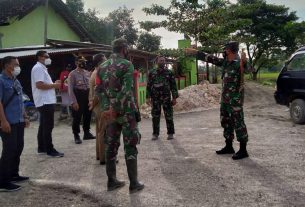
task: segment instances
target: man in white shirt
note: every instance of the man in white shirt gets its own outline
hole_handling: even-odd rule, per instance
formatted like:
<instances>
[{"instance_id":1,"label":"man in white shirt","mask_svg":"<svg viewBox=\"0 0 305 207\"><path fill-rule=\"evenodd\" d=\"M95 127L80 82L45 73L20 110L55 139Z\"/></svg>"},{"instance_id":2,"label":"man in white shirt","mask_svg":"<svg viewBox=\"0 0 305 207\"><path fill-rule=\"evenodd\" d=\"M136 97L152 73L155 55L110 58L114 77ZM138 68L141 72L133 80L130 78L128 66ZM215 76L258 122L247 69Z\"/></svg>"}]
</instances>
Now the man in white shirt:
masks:
<instances>
[{"instance_id":1,"label":"man in white shirt","mask_svg":"<svg viewBox=\"0 0 305 207\"><path fill-rule=\"evenodd\" d=\"M54 127L54 114L55 110L56 98L55 89L60 89L60 81L53 82L49 74L46 66L51 64L51 59L46 51L39 51L36 53L37 63L32 69L31 74L31 78L32 92L35 105L39 111L40 115L40 121L37 138L38 140L38 153L41 154L45 153L52 157L63 157L65 153L60 153L53 147L52 140L52 131Z\"/></svg>"}]
</instances>

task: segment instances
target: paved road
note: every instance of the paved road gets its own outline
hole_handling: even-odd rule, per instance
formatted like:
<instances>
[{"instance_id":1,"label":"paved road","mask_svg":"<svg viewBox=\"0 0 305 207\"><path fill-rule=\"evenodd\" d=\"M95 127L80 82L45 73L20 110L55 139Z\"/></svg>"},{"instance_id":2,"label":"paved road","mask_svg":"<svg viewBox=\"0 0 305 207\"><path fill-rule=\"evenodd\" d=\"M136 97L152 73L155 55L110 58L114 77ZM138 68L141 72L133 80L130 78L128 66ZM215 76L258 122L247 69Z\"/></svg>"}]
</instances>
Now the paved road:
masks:
<instances>
[{"instance_id":1,"label":"paved road","mask_svg":"<svg viewBox=\"0 0 305 207\"><path fill-rule=\"evenodd\" d=\"M73 143L71 130L69 125L59 121L54 131L54 142L57 149L66 153L65 157L56 159L36 154L36 144L37 123L33 124L26 132L25 139L25 147L22 157L21 170L22 174L31 176L31 182L23 184L23 188L20 192L0 194L0 206L117 206L218 206L305 206L305 200L305 135L305 126L291 124L287 108L274 104L273 97L273 89L263 87L252 83L248 83L245 107L246 122L250 136L249 149L250 158L238 161L233 161L230 156L217 156L214 151L223 146L222 130L219 123L219 110L215 109L200 112L175 115L176 133L176 140L166 141L165 124L162 120L161 140L151 142L151 120L142 120L140 127L143 136L139 150L139 176L146 186L142 192L133 195L129 195L127 186L115 192L106 192L106 182L105 167L100 165L95 159L95 141L84 141L82 145L77 145ZM128 181L123 154L123 148L119 151L118 178ZM234 143L236 150L239 143Z\"/></svg>"}]
</instances>

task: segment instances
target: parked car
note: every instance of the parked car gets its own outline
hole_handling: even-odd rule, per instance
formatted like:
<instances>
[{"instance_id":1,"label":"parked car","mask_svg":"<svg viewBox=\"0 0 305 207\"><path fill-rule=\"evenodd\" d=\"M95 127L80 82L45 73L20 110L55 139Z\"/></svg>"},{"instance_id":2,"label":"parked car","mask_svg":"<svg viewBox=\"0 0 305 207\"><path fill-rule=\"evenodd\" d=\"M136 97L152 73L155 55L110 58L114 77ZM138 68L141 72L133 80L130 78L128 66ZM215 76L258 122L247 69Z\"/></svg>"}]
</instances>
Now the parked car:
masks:
<instances>
[{"instance_id":1,"label":"parked car","mask_svg":"<svg viewBox=\"0 0 305 207\"><path fill-rule=\"evenodd\" d=\"M274 96L277 104L285 105L290 108L290 115L293 122L297 124L305 124L305 47L301 47L303 48L298 49L285 64L281 71L277 80L276 90Z\"/></svg>"}]
</instances>

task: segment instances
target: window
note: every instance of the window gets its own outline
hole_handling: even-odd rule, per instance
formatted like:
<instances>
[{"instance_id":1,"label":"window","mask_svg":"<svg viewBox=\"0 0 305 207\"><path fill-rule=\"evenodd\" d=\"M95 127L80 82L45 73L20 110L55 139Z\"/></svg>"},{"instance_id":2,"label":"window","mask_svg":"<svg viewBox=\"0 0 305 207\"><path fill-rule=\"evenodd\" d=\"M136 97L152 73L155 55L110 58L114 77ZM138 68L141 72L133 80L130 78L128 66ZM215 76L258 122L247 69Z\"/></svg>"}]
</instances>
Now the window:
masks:
<instances>
[{"instance_id":1,"label":"window","mask_svg":"<svg viewBox=\"0 0 305 207\"><path fill-rule=\"evenodd\" d=\"M301 54L298 54L294 56L292 60L291 60L287 66L287 70L290 71L305 71L305 53Z\"/></svg>"}]
</instances>

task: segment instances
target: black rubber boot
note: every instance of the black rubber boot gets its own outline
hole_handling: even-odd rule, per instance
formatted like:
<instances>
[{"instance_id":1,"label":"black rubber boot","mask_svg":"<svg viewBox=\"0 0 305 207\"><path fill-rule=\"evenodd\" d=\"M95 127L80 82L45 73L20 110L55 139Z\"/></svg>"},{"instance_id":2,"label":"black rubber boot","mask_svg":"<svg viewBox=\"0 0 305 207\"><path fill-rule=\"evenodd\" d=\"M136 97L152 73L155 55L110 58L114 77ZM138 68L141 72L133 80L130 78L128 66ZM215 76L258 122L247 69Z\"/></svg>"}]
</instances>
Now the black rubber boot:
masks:
<instances>
[{"instance_id":1,"label":"black rubber boot","mask_svg":"<svg viewBox=\"0 0 305 207\"><path fill-rule=\"evenodd\" d=\"M235 151L232 145L232 142L234 141L227 139L226 138L226 142L225 140L226 143L225 147L220 150L216 151L216 153L221 155L222 154L231 154L235 153Z\"/></svg>"},{"instance_id":2,"label":"black rubber boot","mask_svg":"<svg viewBox=\"0 0 305 207\"><path fill-rule=\"evenodd\" d=\"M89 131L85 131L84 133L83 140L85 140L96 139L96 137Z\"/></svg>"},{"instance_id":3,"label":"black rubber boot","mask_svg":"<svg viewBox=\"0 0 305 207\"><path fill-rule=\"evenodd\" d=\"M82 142L80 138L79 134L74 134L75 145L76 144L81 144Z\"/></svg>"},{"instance_id":4,"label":"black rubber boot","mask_svg":"<svg viewBox=\"0 0 305 207\"><path fill-rule=\"evenodd\" d=\"M108 177L107 189L108 191L112 191L119 188L123 187L126 184L124 183L126 182L117 180L116 175L116 165L115 160L109 160L111 161L106 161L106 173Z\"/></svg>"},{"instance_id":5,"label":"black rubber boot","mask_svg":"<svg viewBox=\"0 0 305 207\"><path fill-rule=\"evenodd\" d=\"M232 156L232 159L235 160L243 159L244 158L249 157L248 153L246 149L247 143L245 142L240 142L240 150Z\"/></svg>"},{"instance_id":6,"label":"black rubber boot","mask_svg":"<svg viewBox=\"0 0 305 207\"><path fill-rule=\"evenodd\" d=\"M137 159L128 159L130 160L126 160L127 169L128 173L129 181L130 179L130 184L129 189L130 193L134 193L143 189L144 189L144 184L138 181L137 170Z\"/></svg>"}]
</instances>

